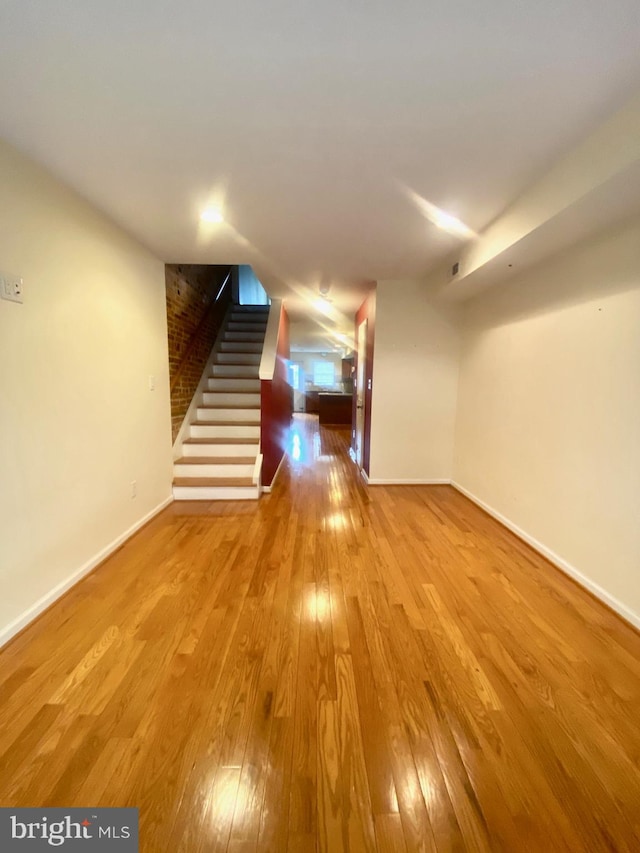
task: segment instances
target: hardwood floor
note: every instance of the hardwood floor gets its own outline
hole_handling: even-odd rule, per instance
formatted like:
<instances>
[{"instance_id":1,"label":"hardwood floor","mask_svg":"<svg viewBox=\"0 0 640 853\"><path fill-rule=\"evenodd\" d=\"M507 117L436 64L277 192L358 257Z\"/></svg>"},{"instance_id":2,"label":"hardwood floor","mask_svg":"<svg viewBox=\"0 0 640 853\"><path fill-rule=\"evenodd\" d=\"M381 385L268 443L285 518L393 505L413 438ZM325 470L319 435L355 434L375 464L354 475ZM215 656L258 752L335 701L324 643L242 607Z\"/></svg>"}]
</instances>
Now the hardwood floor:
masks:
<instances>
[{"instance_id":1,"label":"hardwood floor","mask_svg":"<svg viewBox=\"0 0 640 853\"><path fill-rule=\"evenodd\" d=\"M258 503L174 504L0 653L0 805L139 806L142 851L230 851L481 851L639 851L640 845L640 636L451 487L364 487L348 457L345 432L318 428L316 418L298 417L290 437L291 458L273 492Z\"/></svg>"}]
</instances>

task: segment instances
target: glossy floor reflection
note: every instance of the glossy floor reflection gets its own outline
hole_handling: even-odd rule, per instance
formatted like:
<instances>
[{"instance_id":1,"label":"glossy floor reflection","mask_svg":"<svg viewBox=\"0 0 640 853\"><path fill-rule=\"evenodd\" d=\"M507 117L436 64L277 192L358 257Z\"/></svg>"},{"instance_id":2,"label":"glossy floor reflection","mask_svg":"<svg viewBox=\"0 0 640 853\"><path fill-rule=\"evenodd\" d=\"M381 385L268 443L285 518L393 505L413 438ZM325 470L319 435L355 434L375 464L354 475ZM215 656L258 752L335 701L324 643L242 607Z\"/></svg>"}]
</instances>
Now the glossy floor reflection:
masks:
<instances>
[{"instance_id":1,"label":"glossy floor reflection","mask_svg":"<svg viewBox=\"0 0 640 853\"><path fill-rule=\"evenodd\" d=\"M0 801L1 805L139 806L143 853L215 851L507 851L637 851L640 847L640 636L450 487L365 487L347 451L348 432L319 428L316 417L296 416L288 438L289 459L273 492L256 503L174 504L0 653Z\"/></svg>"}]
</instances>

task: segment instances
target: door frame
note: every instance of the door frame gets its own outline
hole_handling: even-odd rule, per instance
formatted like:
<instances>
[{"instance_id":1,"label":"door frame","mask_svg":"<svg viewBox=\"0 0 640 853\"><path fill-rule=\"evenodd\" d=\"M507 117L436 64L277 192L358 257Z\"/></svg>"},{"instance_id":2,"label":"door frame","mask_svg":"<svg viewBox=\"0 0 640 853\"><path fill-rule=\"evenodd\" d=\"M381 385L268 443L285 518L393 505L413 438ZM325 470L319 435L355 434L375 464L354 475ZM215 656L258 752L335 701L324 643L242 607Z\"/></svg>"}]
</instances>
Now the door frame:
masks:
<instances>
[{"instance_id":1,"label":"door frame","mask_svg":"<svg viewBox=\"0 0 640 853\"><path fill-rule=\"evenodd\" d=\"M366 362L368 327L368 318L364 318L357 328L355 392L356 403L355 414L355 450L356 462L361 470L364 466L364 442L366 427Z\"/></svg>"}]
</instances>

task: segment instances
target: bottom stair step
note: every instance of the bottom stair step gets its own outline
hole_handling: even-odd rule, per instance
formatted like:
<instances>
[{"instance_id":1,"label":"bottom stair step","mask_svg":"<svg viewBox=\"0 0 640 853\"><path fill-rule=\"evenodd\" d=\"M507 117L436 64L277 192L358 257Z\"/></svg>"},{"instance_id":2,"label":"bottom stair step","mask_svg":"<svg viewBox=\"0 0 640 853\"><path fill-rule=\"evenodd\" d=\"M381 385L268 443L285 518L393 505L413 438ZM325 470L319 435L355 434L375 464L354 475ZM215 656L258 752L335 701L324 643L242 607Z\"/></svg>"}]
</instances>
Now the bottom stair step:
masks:
<instances>
[{"instance_id":1,"label":"bottom stair step","mask_svg":"<svg viewBox=\"0 0 640 853\"><path fill-rule=\"evenodd\" d=\"M178 477L173 480L173 486L188 487L250 487L254 485L251 477Z\"/></svg>"},{"instance_id":2,"label":"bottom stair step","mask_svg":"<svg viewBox=\"0 0 640 853\"><path fill-rule=\"evenodd\" d=\"M173 485L173 496L176 501L226 501L249 500L258 501L260 494L260 487L258 483L253 483L251 478L229 477L198 477L175 477Z\"/></svg>"}]
</instances>

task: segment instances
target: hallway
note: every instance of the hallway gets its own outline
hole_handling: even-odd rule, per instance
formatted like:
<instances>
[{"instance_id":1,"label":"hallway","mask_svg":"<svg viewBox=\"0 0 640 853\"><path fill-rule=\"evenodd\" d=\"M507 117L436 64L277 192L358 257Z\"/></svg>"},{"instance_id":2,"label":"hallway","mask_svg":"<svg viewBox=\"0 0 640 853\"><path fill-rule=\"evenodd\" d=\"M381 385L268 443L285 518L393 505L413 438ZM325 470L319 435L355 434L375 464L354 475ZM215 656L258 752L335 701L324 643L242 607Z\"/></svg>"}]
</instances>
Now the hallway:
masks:
<instances>
[{"instance_id":1,"label":"hallway","mask_svg":"<svg viewBox=\"0 0 640 853\"><path fill-rule=\"evenodd\" d=\"M450 486L365 487L348 455L348 431L318 427L317 417L296 415L288 439L289 457L272 492L257 503L174 503L0 652L0 805L138 806L143 853L215 851L438 851L637 851L640 847L640 635Z\"/></svg>"}]
</instances>

